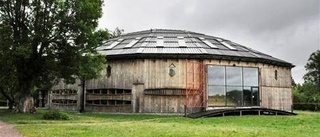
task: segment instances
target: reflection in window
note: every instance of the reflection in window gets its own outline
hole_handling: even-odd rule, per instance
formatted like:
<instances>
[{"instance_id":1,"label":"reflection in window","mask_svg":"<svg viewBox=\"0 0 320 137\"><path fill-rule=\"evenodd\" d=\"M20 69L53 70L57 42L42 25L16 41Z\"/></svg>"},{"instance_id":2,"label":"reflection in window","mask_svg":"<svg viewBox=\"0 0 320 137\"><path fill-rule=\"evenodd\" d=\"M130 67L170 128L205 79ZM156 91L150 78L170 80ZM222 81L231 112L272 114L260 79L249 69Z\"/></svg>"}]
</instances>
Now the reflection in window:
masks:
<instances>
[{"instance_id":1,"label":"reflection in window","mask_svg":"<svg viewBox=\"0 0 320 137\"><path fill-rule=\"evenodd\" d=\"M244 86L258 86L258 72L257 68L243 68L243 72Z\"/></svg>"},{"instance_id":2,"label":"reflection in window","mask_svg":"<svg viewBox=\"0 0 320 137\"><path fill-rule=\"evenodd\" d=\"M242 85L242 68L240 67L226 67L226 70L227 74L226 72L227 80L226 78L227 84L227 85L240 86Z\"/></svg>"},{"instance_id":3,"label":"reflection in window","mask_svg":"<svg viewBox=\"0 0 320 137\"><path fill-rule=\"evenodd\" d=\"M242 106L242 87L227 86L227 94L226 98L227 106Z\"/></svg>"},{"instance_id":4,"label":"reflection in window","mask_svg":"<svg viewBox=\"0 0 320 137\"><path fill-rule=\"evenodd\" d=\"M214 104L216 106L223 106L227 105L224 103L226 102L225 99L226 98L225 91L225 86L209 86L208 89L208 102L209 100L208 104Z\"/></svg>"},{"instance_id":5,"label":"reflection in window","mask_svg":"<svg viewBox=\"0 0 320 137\"><path fill-rule=\"evenodd\" d=\"M208 84L211 85L225 85L225 67L221 66L209 66L208 69Z\"/></svg>"},{"instance_id":6,"label":"reflection in window","mask_svg":"<svg viewBox=\"0 0 320 137\"><path fill-rule=\"evenodd\" d=\"M208 66L208 76L207 80L208 86L208 106L234 106L232 107L241 106L259 106L259 91L258 68L233 67L227 66L229 67L223 66Z\"/></svg>"},{"instance_id":7,"label":"reflection in window","mask_svg":"<svg viewBox=\"0 0 320 137\"><path fill-rule=\"evenodd\" d=\"M252 106L252 98L251 91L251 87L244 87L243 90L243 106Z\"/></svg>"}]
</instances>

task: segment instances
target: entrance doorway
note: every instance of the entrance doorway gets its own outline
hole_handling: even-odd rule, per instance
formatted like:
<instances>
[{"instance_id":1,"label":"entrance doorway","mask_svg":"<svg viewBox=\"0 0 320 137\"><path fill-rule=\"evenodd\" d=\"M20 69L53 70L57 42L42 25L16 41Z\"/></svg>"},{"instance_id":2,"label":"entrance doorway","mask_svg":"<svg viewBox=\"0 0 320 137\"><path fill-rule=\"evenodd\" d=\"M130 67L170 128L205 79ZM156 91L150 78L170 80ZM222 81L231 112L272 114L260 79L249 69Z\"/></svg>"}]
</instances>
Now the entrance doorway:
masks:
<instances>
[{"instance_id":1,"label":"entrance doorway","mask_svg":"<svg viewBox=\"0 0 320 137\"><path fill-rule=\"evenodd\" d=\"M250 89L244 89L243 92L244 106L258 106L260 105L259 101L260 103L259 98L259 87L250 87Z\"/></svg>"}]
</instances>

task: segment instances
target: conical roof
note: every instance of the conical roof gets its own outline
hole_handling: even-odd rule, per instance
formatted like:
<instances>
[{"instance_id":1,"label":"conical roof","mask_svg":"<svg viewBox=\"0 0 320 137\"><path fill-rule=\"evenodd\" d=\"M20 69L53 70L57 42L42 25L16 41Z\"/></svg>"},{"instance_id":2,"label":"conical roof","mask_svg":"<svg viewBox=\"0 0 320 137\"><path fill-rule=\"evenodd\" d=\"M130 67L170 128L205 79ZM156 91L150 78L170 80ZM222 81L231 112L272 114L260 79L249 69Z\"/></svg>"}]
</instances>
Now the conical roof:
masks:
<instances>
[{"instance_id":1,"label":"conical roof","mask_svg":"<svg viewBox=\"0 0 320 137\"><path fill-rule=\"evenodd\" d=\"M199 33L182 30L156 29L150 29L152 30L147 30L135 32L124 34L116 38L108 40L103 46L97 48L98 52L106 56L107 59L148 58L204 58L202 59L208 58L226 60L246 61L251 62L258 62L282 66L293 67L291 63L275 58L271 56L252 49L236 43L229 40L213 36L211 36Z\"/></svg>"}]
</instances>

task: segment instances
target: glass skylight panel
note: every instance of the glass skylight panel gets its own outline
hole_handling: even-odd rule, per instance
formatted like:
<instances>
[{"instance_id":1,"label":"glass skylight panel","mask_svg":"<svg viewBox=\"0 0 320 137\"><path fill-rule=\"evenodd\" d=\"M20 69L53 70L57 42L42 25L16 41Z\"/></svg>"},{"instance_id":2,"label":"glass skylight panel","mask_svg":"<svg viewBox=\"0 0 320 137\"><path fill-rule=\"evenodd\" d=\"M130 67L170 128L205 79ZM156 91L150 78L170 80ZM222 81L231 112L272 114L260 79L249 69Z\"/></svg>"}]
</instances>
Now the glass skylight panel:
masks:
<instances>
[{"instance_id":1,"label":"glass skylight panel","mask_svg":"<svg viewBox=\"0 0 320 137\"><path fill-rule=\"evenodd\" d=\"M164 37L162 36L157 36L156 45L156 47L164 47L164 39L163 41Z\"/></svg>"},{"instance_id":2,"label":"glass skylight panel","mask_svg":"<svg viewBox=\"0 0 320 137\"><path fill-rule=\"evenodd\" d=\"M219 42L228 48L232 50L238 50L232 46L228 43L224 41L223 42Z\"/></svg>"},{"instance_id":3,"label":"glass skylight panel","mask_svg":"<svg viewBox=\"0 0 320 137\"><path fill-rule=\"evenodd\" d=\"M224 40L217 38L216 40L220 42L222 42Z\"/></svg>"},{"instance_id":4,"label":"glass skylight panel","mask_svg":"<svg viewBox=\"0 0 320 137\"><path fill-rule=\"evenodd\" d=\"M119 43L123 41L123 39L118 39L118 40L114 42L109 46L105 48L107 49L111 49L118 45Z\"/></svg>"},{"instance_id":5,"label":"glass skylight panel","mask_svg":"<svg viewBox=\"0 0 320 137\"><path fill-rule=\"evenodd\" d=\"M194 44L198 47L203 47L200 43L197 42Z\"/></svg>"},{"instance_id":6,"label":"glass skylight panel","mask_svg":"<svg viewBox=\"0 0 320 137\"><path fill-rule=\"evenodd\" d=\"M134 46L141 38L142 37L138 37L133 40L128 44L123 48L130 48Z\"/></svg>"},{"instance_id":7,"label":"glass skylight panel","mask_svg":"<svg viewBox=\"0 0 320 137\"><path fill-rule=\"evenodd\" d=\"M141 47L146 47L147 46L149 42L144 41L140 46Z\"/></svg>"},{"instance_id":8,"label":"glass skylight panel","mask_svg":"<svg viewBox=\"0 0 320 137\"><path fill-rule=\"evenodd\" d=\"M207 40L201 40L210 47L213 48L218 48L218 47L214 45L210 42Z\"/></svg>"},{"instance_id":9,"label":"glass skylight panel","mask_svg":"<svg viewBox=\"0 0 320 137\"><path fill-rule=\"evenodd\" d=\"M107 48L109 46L105 46L111 44L111 42L107 42L104 46L100 46L95 49L98 50L103 50Z\"/></svg>"},{"instance_id":10,"label":"glass skylight panel","mask_svg":"<svg viewBox=\"0 0 320 137\"><path fill-rule=\"evenodd\" d=\"M178 36L178 41L179 47L187 47L187 46L184 40L184 37Z\"/></svg>"},{"instance_id":11,"label":"glass skylight panel","mask_svg":"<svg viewBox=\"0 0 320 137\"><path fill-rule=\"evenodd\" d=\"M177 36L178 39L184 39L184 37L182 36Z\"/></svg>"},{"instance_id":12,"label":"glass skylight panel","mask_svg":"<svg viewBox=\"0 0 320 137\"><path fill-rule=\"evenodd\" d=\"M101 47L97 47L96 50L103 50L108 47L106 46L99 46Z\"/></svg>"},{"instance_id":13,"label":"glass skylight panel","mask_svg":"<svg viewBox=\"0 0 320 137\"><path fill-rule=\"evenodd\" d=\"M219 48L217 46L213 45L210 41L206 40L204 39L206 38L200 37L199 38L200 40L207 45L212 48ZM198 46L198 45L197 44L197 46Z\"/></svg>"}]
</instances>

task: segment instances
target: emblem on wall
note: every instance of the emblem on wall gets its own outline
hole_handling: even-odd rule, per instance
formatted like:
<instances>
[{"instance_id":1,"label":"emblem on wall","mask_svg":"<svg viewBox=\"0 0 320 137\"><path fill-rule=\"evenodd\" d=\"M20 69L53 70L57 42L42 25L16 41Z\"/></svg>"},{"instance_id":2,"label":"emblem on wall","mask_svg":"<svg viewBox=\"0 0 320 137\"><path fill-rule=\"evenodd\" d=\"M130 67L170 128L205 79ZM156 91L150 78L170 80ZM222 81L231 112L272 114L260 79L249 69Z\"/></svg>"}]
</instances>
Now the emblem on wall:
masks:
<instances>
[{"instance_id":1,"label":"emblem on wall","mask_svg":"<svg viewBox=\"0 0 320 137\"><path fill-rule=\"evenodd\" d=\"M171 77L175 76L176 72L176 66L172 63L169 67L169 74Z\"/></svg>"}]
</instances>

